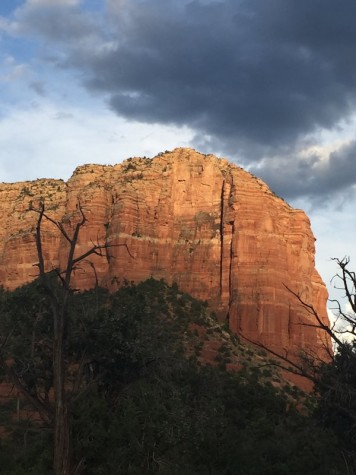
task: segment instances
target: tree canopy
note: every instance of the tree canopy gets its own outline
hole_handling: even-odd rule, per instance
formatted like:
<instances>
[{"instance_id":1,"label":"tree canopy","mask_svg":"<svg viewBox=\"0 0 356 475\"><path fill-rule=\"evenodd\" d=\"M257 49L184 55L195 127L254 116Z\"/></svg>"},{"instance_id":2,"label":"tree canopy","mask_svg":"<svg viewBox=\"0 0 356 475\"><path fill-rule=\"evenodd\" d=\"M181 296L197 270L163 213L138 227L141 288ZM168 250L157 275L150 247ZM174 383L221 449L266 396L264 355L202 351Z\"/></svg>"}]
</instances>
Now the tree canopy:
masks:
<instances>
[{"instance_id":1,"label":"tree canopy","mask_svg":"<svg viewBox=\"0 0 356 475\"><path fill-rule=\"evenodd\" d=\"M113 295L99 288L84 293L71 293L67 308L70 314L66 353L67 376L66 389L70 395L71 427L74 459L81 461L82 474L226 474L257 475L344 474L348 473L343 456L343 447L337 435L310 412L300 411L296 405L301 403L280 385L265 377L269 362L260 360L260 370L252 364L254 356L235 337L219 326L206 305L179 291L176 285L169 286L163 282L151 279L136 286L128 283ZM2 291L0 295L0 328L2 337L1 357L11 361L11 367L28 391L51 410L51 324L41 286L34 282L11 293ZM7 437L2 437L0 449L0 472L12 475L52 473L51 439L53 435L50 420L36 420L36 408L29 405L29 400L21 399L20 418L16 419L16 399L5 404L1 424ZM202 364L201 353L202 341L210 338L214 331L214 338L221 338L224 350L214 364ZM227 372L222 363L229 358L227 350L246 354L245 364L239 372ZM6 372L1 373L2 380L6 379Z\"/></svg>"}]
</instances>

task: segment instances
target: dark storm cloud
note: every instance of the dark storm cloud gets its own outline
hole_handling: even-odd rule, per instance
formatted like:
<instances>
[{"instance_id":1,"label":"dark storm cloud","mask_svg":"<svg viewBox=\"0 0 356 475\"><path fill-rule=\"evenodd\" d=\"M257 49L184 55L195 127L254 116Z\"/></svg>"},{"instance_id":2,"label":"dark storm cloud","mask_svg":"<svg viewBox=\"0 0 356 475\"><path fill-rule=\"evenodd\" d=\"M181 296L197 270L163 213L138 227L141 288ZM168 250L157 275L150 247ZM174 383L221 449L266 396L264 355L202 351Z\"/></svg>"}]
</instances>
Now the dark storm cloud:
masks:
<instances>
[{"instance_id":1,"label":"dark storm cloud","mask_svg":"<svg viewBox=\"0 0 356 475\"><path fill-rule=\"evenodd\" d=\"M121 38L117 46L105 55L87 58L91 74L90 87L108 92L112 108L123 116L149 122L187 124L200 131L247 147L252 143L269 147L277 147L289 144L319 128L333 128L338 121L350 113L355 102L356 82L356 31L353 20L356 16L356 3L347 0L338 4L330 0L308 2L277 0L226 1L205 3L195 1L184 4L168 0L163 9L161 0L134 2L126 7L124 21L117 20Z\"/></svg>"},{"instance_id":2,"label":"dark storm cloud","mask_svg":"<svg viewBox=\"0 0 356 475\"><path fill-rule=\"evenodd\" d=\"M351 186L355 180L353 159L354 143L331 156L326 167L317 156L308 161L297 159L301 144L319 129L335 129L340 121L350 116L354 112L356 95L356 2L349 0L338 2L334 0L224 0L220 1L198 0L114 0L108 1L106 23L99 19L94 29L93 17L74 6L50 10L30 9L24 18L26 24L46 37L68 46L61 66L81 69L88 89L105 93L112 109L123 117L149 123L187 125L196 131L196 144L210 144L212 149L237 157L245 163L249 163L286 196L303 193L316 195L339 188L343 182ZM95 48L83 48L87 38L94 35L101 39Z\"/></svg>"},{"instance_id":3,"label":"dark storm cloud","mask_svg":"<svg viewBox=\"0 0 356 475\"><path fill-rule=\"evenodd\" d=\"M258 166L251 168L255 173L260 176L280 195L289 198L295 198L302 195L309 197L314 200L322 200L327 202L329 197L335 195L339 195L355 191L356 181L356 139L348 143L326 157L322 157L315 154L303 159L298 159L292 156L271 158L263 160Z\"/></svg>"}]
</instances>

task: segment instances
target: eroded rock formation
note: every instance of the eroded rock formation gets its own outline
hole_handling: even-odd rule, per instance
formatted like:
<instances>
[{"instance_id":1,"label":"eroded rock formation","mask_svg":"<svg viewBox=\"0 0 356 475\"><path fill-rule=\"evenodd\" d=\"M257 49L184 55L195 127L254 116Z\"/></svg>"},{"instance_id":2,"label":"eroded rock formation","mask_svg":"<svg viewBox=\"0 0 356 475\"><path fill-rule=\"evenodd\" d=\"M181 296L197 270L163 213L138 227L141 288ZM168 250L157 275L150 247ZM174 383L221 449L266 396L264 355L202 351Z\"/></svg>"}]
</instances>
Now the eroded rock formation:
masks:
<instances>
[{"instance_id":1,"label":"eroded rock formation","mask_svg":"<svg viewBox=\"0 0 356 475\"><path fill-rule=\"evenodd\" d=\"M83 263L74 275L73 286L83 289L93 287L96 277L101 285L114 289L125 280L136 282L151 276L178 284L181 289L209 302L221 321L226 321L233 331L282 353L308 348L322 356L325 335L306 324L312 320L286 287L300 293L304 300L312 304L322 319L327 322L326 305L327 291L314 265L314 238L305 212L293 208L272 193L264 182L229 162L211 155L203 155L191 149L177 149L151 159L131 158L116 166L85 165L77 168L68 182L49 180L0 185L0 283L10 290L33 279L37 275L34 233L37 215L31 208L36 208L42 199L51 218L62 221L69 228L78 218L77 207L79 200L88 220L80 235L77 252L83 252L95 242L106 242L111 245L107 258L93 257L95 271L91 263ZM43 240L47 269L64 267L68 245L51 222L46 222L43 227Z\"/></svg>"}]
</instances>

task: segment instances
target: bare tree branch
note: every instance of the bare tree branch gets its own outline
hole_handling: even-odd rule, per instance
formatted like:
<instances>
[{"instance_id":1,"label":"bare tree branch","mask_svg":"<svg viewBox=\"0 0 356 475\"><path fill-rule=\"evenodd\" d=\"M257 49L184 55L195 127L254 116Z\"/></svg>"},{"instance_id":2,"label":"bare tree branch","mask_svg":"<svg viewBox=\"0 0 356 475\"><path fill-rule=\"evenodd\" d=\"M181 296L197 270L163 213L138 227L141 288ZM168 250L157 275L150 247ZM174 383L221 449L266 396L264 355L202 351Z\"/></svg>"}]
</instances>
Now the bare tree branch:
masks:
<instances>
[{"instance_id":1,"label":"bare tree branch","mask_svg":"<svg viewBox=\"0 0 356 475\"><path fill-rule=\"evenodd\" d=\"M62 222L56 221L45 213L45 204L41 203L39 209L31 209L38 213L36 229L36 243L40 281L50 301L52 312L54 332L53 357L54 418L54 470L57 475L72 474L70 448L71 444L70 437L70 400L73 395L73 390L79 390L80 386L82 367L78 372L77 379L72 387L72 395L66 387L67 369L65 359L65 353L67 336L68 306L69 297L73 291L70 284L73 272L78 264L84 261L91 255L106 256L109 244L92 243L92 247L75 258L75 253L78 242L80 231L87 221L82 205L78 201L77 208L80 217L75 225L72 236L68 233ZM44 219L53 224L69 244L66 266L64 270L55 269L55 275L59 280L62 288L59 292L55 283L45 271L45 266L42 242L42 225ZM21 382L16 379L16 375L9 373L17 386ZM85 363L83 359L81 366ZM34 404L40 402L36 400Z\"/></svg>"},{"instance_id":2,"label":"bare tree branch","mask_svg":"<svg viewBox=\"0 0 356 475\"><path fill-rule=\"evenodd\" d=\"M26 387L21 381L19 377L10 364L5 361L4 357L1 357L1 363L0 363L3 368L8 380L12 382L16 388L25 398L30 404L30 405L36 409L43 420L45 422L48 424L52 424L53 420L53 413L49 406L45 405L44 402L34 395L31 394Z\"/></svg>"},{"instance_id":3,"label":"bare tree branch","mask_svg":"<svg viewBox=\"0 0 356 475\"><path fill-rule=\"evenodd\" d=\"M305 308L309 314L313 316L316 320L318 325L316 326L318 327L326 332L337 344L342 345L342 341L336 336L334 332L332 332L329 326L325 324L324 324L319 315L313 306L304 301L300 295L300 294L294 291L284 284L284 287L299 301L303 308Z\"/></svg>"}]
</instances>

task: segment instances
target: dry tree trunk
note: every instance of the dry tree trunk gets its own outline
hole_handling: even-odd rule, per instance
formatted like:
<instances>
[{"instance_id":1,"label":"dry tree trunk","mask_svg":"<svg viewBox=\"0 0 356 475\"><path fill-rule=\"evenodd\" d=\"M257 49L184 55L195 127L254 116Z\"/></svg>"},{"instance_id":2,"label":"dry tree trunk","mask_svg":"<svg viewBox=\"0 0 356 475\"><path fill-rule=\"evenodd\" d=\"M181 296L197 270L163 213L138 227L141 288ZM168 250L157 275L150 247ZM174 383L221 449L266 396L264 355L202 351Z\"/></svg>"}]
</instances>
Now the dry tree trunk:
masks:
<instances>
[{"instance_id":1,"label":"dry tree trunk","mask_svg":"<svg viewBox=\"0 0 356 475\"><path fill-rule=\"evenodd\" d=\"M71 475L74 471L71 456L71 435L70 396L67 392L65 384L67 371L65 353L68 321L68 302L71 291L71 277L76 265L92 254L104 256L109 244L95 244L84 253L75 258L75 252L80 230L87 220L79 202L78 207L80 219L74 227L73 236L69 235L61 223L54 220L46 214L43 202L38 210L33 210L38 213L36 232L36 241L40 282L47 296L51 309L54 333L53 350L53 378L54 400L54 457L53 466L55 475ZM66 267L63 272L57 271L57 280L53 281L45 271L45 264L42 243L42 232L41 227L44 218L56 226L69 245L68 255Z\"/></svg>"}]
</instances>

